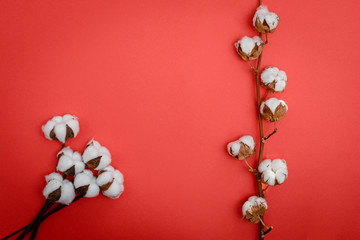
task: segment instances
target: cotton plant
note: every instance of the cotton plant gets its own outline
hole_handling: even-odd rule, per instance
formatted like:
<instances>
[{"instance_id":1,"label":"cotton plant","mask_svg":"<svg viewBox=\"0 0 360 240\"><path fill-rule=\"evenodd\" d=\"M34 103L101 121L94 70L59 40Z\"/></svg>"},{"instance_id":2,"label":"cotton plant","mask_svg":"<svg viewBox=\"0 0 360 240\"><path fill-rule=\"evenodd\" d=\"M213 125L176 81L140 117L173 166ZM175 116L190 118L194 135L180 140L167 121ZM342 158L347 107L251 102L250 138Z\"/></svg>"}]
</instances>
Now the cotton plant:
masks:
<instances>
[{"instance_id":1,"label":"cotton plant","mask_svg":"<svg viewBox=\"0 0 360 240\"><path fill-rule=\"evenodd\" d=\"M45 203L31 223L2 239L8 239L16 234L21 233L16 239L24 239L26 235L31 234L30 239L35 239L40 225L47 217L79 200L83 198L93 198L97 196L101 193L108 198L115 199L120 197L124 190L124 178L121 172L110 165L112 160L109 150L93 139L88 143L83 153L75 151L65 144L68 140L77 136L79 132L79 123L77 117L69 114L62 116L56 116L49 120L42 128L45 137L48 139L61 142L62 144L61 150L56 154L58 161L55 171L45 176L46 184L42 192L45 199Z\"/></svg>"},{"instance_id":2,"label":"cotton plant","mask_svg":"<svg viewBox=\"0 0 360 240\"><path fill-rule=\"evenodd\" d=\"M243 218L252 223L259 224L260 228L260 234L259 239L261 240L274 228L265 225L264 216L268 209L268 204L265 198L265 193L270 186L273 187L282 185L288 177L288 169L285 159L279 158L272 160L264 158L263 154L266 141L278 131L276 124L284 118L288 110L288 106L285 101L274 97L268 98L269 94L276 94L284 92L288 81L285 71L279 69L278 67L272 66L266 68L261 71L261 61L265 46L268 44L268 34L273 33L278 26L279 22L279 18L277 14L269 11L267 7L263 5L261 0L259 6L256 10L253 19L253 25L260 35L250 37L244 36L235 43L236 51L243 60L248 62L255 75L256 83L257 113L259 124L259 138L255 140L259 141L259 145L256 146L254 138L249 135L240 136L238 140L228 143L227 148L229 155L244 162L247 166L250 172L256 176L257 192L257 196L251 196L243 205L242 210ZM274 129L270 134L266 135L264 133L263 121L268 121L274 124ZM252 157L257 157L256 164L256 168L251 167L248 161ZM264 96L261 96L261 85L265 90Z\"/></svg>"}]
</instances>

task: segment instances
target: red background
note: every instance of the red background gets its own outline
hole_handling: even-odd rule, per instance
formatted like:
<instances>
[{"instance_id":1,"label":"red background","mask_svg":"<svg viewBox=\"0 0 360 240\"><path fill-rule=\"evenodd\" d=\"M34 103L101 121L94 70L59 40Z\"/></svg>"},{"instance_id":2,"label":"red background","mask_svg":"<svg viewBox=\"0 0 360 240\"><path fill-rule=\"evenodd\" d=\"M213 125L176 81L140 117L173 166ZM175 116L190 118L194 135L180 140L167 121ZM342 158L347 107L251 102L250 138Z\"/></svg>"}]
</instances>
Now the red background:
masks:
<instances>
[{"instance_id":1,"label":"red background","mask_svg":"<svg viewBox=\"0 0 360 240\"><path fill-rule=\"evenodd\" d=\"M245 134L252 134L258 140L254 77L248 65L237 55L233 43L243 35L256 35L251 23L258 1L220 0L49 1L1 0L0 5L0 100L1 104L0 119L1 172L0 179L0 237L4 236L29 222L40 208L44 200L41 192L45 184L44 176L54 169L60 144L43 138L40 126L54 115L69 113L79 116L80 134L68 144L81 152L92 137L108 147L113 157L113 164L125 175L125 192L118 200L112 200L102 197L82 200L51 217L42 225L38 234L39 239L163 239L257 239L257 226L241 219L241 205L251 195L257 193L254 179L243 163L233 159L226 153L226 144ZM288 164L289 176L283 186L270 189L267 195L269 207L265 221L276 228L268 235L268 239L358 239L358 216L360 196L357 184L360 155L356 145L360 130L358 117L360 112L358 66L359 46L358 41L359 1L321 0L287 1L269 0L263 2L281 18L278 29L269 38L270 42L264 50L263 67L274 65L286 71L289 79L285 93L277 96L289 104L289 113L279 125L280 131L265 144L265 158L285 158ZM265 124L265 133L272 131L270 124Z\"/></svg>"}]
</instances>

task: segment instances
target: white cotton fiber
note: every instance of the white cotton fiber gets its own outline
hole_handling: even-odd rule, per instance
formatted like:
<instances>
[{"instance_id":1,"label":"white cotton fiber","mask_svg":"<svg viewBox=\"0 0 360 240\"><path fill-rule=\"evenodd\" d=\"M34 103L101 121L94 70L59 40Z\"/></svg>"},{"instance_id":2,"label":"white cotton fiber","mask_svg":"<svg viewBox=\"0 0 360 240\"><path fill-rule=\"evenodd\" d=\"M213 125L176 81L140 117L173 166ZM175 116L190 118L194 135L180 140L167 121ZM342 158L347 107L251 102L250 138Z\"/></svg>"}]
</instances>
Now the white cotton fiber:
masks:
<instances>
[{"instance_id":1,"label":"white cotton fiber","mask_svg":"<svg viewBox=\"0 0 360 240\"><path fill-rule=\"evenodd\" d=\"M245 36L243 38L235 43L235 47L237 48L240 46L242 51L247 54L250 55L252 51L255 46L255 44L259 46L260 46L261 43L263 43L261 39L257 36L255 36L252 38Z\"/></svg>"},{"instance_id":2,"label":"white cotton fiber","mask_svg":"<svg viewBox=\"0 0 360 240\"><path fill-rule=\"evenodd\" d=\"M228 153L233 156L237 156L239 154L240 146L241 148L240 142L241 141L237 140L233 142L231 142L227 145Z\"/></svg>"},{"instance_id":3,"label":"white cotton fiber","mask_svg":"<svg viewBox=\"0 0 360 240\"><path fill-rule=\"evenodd\" d=\"M108 166L111 162L111 155L109 151L106 147L100 145L100 143L94 140L91 140L85 150L83 154L83 160L85 163L101 156L99 164L96 168L93 169L98 170L99 170L103 169Z\"/></svg>"},{"instance_id":4,"label":"white cotton fiber","mask_svg":"<svg viewBox=\"0 0 360 240\"><path fill-rule=\"evenodd\" d=\"M53 179L57 180L62 181L63 179L62 175L58 173L54 172L50 174L45 176L46 182L49 182L51 180L55 180Z\"/></svg>"},{"instance_id":5,"label":"white cotton fiber","mask_svg":"<svg viewBox=\"0 0 360 240\"><path fill-rule=\"evenodd\" d=\"M73 185L72 182L68 181L69 180L64 180L62 184L61 190L61 194L60 199L56 202L63 204L68 205L74 200L75 196L75 190Z\"/></svg>"},{"instance_id":6,"label":"white cotton fiber","mask_svg":"<svg viewBox=\"0 0 360 240\"><path fill-rule=\"evenodd\" d=\"M244 136L239 139L239 141L243 143L248 146L250 146L248 147L252 150L254 150L255 146L255 143L253 137L249 135L245 136Z\"/></svg>"},{"instance_id":7,"label":"white cotton fiber","mask_svg":"<svg viewBox=\"0 0 360 240\"><path fill-rule=\"evenodd\" d=\"M265 159L267 160L263 160L259 165L258 168L259 172L264 172L266 170L271 170L271 160L269 159Z\"/></svg>"},{"instance_id":8,"label":"white cotton fiber","mask_svg":"<svg viewBox=\"0 0 360 240\"><path fill-rule=\"evenodd\" d=\"M97 177L96 183L100 186L106 185L112 181L113 181L114 177L114 172L115 172L113 167L111 166L109 166L100 171Z\"/></svg>"},{"instance_id":9,"label":"white cotton fiber","mask_svg":"<svg viewBox=\"0 0 360 240\"><path fill-rule=\"evenodd\" d=\"M275 173L273 171L269 170L265 170L262 174L263 182L271 186L274 186L275 184Z\"/></svg>"},{"instance_id":10,"label":"white cotton fiber","mask_svg":"<svg viewBox=\"0 0 360 240\"><path fill-rule=\"evenodd\" d=\"M79 124L77 118L77 117L67 114L62 117L60 116L55 116L44 125L42 127L45 137L51 140L55 140L50 137L51 130L52 131L53 131L57 140L63 143L71 136L67 136L67 125L72 131L74 136L72 137L76 137L79 131Z\"/></svg>"},{"instance_id":11,"label":"white cotton fiber","mask_svg":"<svg viewBox=\"0 0 360 240\"><path fill-rule=\"evenodd\" d=\"M98 185L94 182L92 182L89 186L88 190L84 197L89 198L95 197L99 195L100 189Z\"/></svg>"},{"instance_id":12,"label":"white cotton fiber","mask_svg":"<svg viewBox=\"0 0 360 240\"><path fill-rule=\"evenodd\" d=\"M124 190L124 178L122 173L111 166L109 166L100 171L99 173L96 182L100 187L104 186L110 183L111 183L109 187L107 189L103 188L102 189L103 194L108 197L113 198L118 198Z\"/></svg>"},{"instance_id":13,"label":"white cotton fiber","mask_svg":"<svg viewBox=\"0 0 360 240\"><path fill-rule=\"evenodd\" d=\"M275 87L270 89L273 91L276 92L283 92L286 86L287 82L287 76L285 72L278 69L279 68L273 67L268 67L263 71L261 75L261 79L263 86L270 88L270 83L271 85L274 81L275 83Z\"/></svg>"}]
</instances>

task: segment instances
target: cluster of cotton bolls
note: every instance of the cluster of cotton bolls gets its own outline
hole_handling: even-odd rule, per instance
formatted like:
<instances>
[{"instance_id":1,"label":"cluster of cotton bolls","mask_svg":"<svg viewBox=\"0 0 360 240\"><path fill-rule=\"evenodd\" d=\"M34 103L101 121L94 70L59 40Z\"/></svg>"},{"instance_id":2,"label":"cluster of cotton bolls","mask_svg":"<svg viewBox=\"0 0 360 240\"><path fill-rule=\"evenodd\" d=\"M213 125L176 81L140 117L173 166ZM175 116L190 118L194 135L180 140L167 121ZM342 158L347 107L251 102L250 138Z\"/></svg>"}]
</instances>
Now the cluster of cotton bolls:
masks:
<instances>
[{"instance_id":1,"label":"cluster of cotton bolls","mask_svg":"<svg viewBox=\"0 0 360 240\"><path fill-rule=\"evenodd\" d=\"M92 198L98 196L101 190L104 196L114 199L118 198L124 190L124 178L120 171L111 166L111 155L108 149L95 140L90 141L82 154L66 146L66 141L77 136L79 129L79 123L77 117L67 114L63 116L55 116L41 127L46 138L58 141L62 143L62 148L57 154L58 161L55 172L51 173L45 177L46 181L46 185L43 190L43 195L46 200L42 208L32 223L21 229L9 235L7 238L21 231L21 235L16 239L24 239L27 234L32 232L30 239L35 239L40 223L48 216L58 211L72 203L82 198ZM56 202L59 205L55 206Z\"/></svg>"},{"instance_id":2,"label":"cluster of cotton bolls","mask_svg":"<svg viewBox=\"0 0 360 240\"><path fill-rule=\"evenodd\" d=\"M78 152L74 151L69 147L63 147L57 155L58 157L57 171L63 174L61 178L65 179L66 183L72 185L72 192L69 190L63 193L62 188L57 182L58 188L54 188L54 181L59 181L60 173L52 173L46 177L47 183L43 193L46 199L65 204L70 204L70 201L65 202L61 200L64 194L66 199L75 198L75 192L84 197L94 197L98 195L100 191L100 186L104 195L111 198L118 198L124 190L123 179L123 175L117 170L110 166L111 162L111 155L108 149L95 140L91 140L87 145L82 155ZM76 136L79 131L79 125L77 117L67 114L62 117L57 116L48 121L42 128L46 137L52 140L59 140L64 143L67 139ZM49 176L58 176L53 181L48 180ZM73 182L66 180L67 176L74 177ZM104 183L104 177L106 174L108 182ZM52 197L59 195L58 199ZM92 172L96 172L97 178ZM69 132L74 134L68 135ZM111 176L107 175L111 172ZM53 189L52 193L49 189ZM92 169L92 171L87 169Z\"/></svg>"}]
</instances>

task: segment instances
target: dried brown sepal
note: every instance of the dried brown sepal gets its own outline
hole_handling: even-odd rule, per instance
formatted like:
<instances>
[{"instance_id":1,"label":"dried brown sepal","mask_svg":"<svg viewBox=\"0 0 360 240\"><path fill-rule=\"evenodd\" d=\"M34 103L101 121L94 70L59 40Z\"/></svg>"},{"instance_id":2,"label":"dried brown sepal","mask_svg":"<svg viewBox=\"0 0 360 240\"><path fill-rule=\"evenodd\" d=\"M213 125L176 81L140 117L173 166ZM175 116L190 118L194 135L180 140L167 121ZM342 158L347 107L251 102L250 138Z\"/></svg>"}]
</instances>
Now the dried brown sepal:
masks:
<instances>
[{"instance_id":1,"label":"dried brown sepal","mask_svg":"<svg viewBox=\"0 0 360 240\"><path fill-rule=\"evenodd\" d=\"M262 43L259 45L258 46L255 42L255 45L250 54L243 52L240 44L238 45L237 50L238 54L242 57L242 59L246 61L253 60L257 59L260 55L262 53L263 47L264 44Z\"/></svg>"},{"instance_id":2,"label":"dried brown sepal","mask_svg":"<svg viewBox=\"0 0 360 240\"><path fill-rule=\"evenodd\" d=\"M281 121L285 116L287 111L286 106L280 104L276 107L274 115L267 105L264 105L264 106L261 113L262 116L265 120L273 122L277 121Z\"/></svg>"},{"instance_id":3,"label":"dried brown sepal","mask_svg":"<svg viewBox=\"0 0 360 240\"><path fill-rule=\"evenodd\" d=\"M58 140L56 137L56 135L54 131L55 126L50 132L49 137L53 140Z\"/></svg>"},{"instance_id":4,"label":"dried brown sepal","mask_svg":"<svg viewBox=\"0 0 360 240\"><path fill-rule=\"evenodd\" d=\"M276 91L275 88L277 82L275 80L273 81L272 82L267 84L263 83L262 84L263 87L268 89L273 93L280 93L284 92L285 88L281 91Z\"/></svg>"},{"instance_id":5,"label":"dried brown sepal","mask_svg":"<svg viewBox=\"0 0 360 240\"><path fill-rule=\"evenodd\" d=\"M69 139L74 137L74 133L72 129L66 124L66 134L65 141L67 141Z\"/></svg>"},{"instance_id":6,"label":"dried brown sepal","mask_svg":"<svg viewBox=\"0 0 360 240\"><path fill-rule=\"evenodd\" d=\"M78 188L75 189L75 192L80 195L82 196L86 195L87 192L89 187L89 183L88 185L82 186Z\"/></svg>"},{"instance_id":7,"label":"dried brown sepal","mask_svg":"<svg viewBox=\"0 0 360 240\"><path fill-rule=\"evenodd\" d=\"M113 182L113 179L112 181L104 185L100 186L100 189L103 191L105 191L109 189Z\"/></svg>"},{"instance_id":8,"label":"dried brown sepal","mask_svg":"<svg viewBox=\"0 0 360 240\"><path fill-rule=\"evenodd\" d=\"M59 187L59 188L55 190L48 195L47 200L54 202L58 201L60 199L61 195L61 187Z\"/></svg>"},{"instance_id":9,"label":"dried brown sepal","mask_svg":"<svg viewBox=\"0 0 360 240\"><path fill-rule=\"evenodd\" d=\"M240 148L239 153L236 157L237 159L242 160L246 159L252 156L256 153L255 149L255 147L252 151L250 147L242 142L240 142Z\"/></svg>"},{"instance_id":10,"label":"dried brown sepal","mask_svg":"<svg viewBox=\"0 0 360 240\"><path fill-rule=\"evenodd\" d=\"M93 159L88 161L88 162L85 163L87 168L90 168L95 169L99 164L102 156L100 156L98 157Z\"/></svg>"},{"instance_id":11,"label":"dried brown sepal","mask_svg":"<svg viewBox=\"0 0 360 240\"><path fill-rule=\"evenodd\" d=\"M263 22L261 22L258 18L257 18L255 22L255 26L256 30L260 33L272 33L274 32L276 28L274 28L271 30L268 24L264 18ZM279 22L279 19L278 20Z\"/></svg>"},{"instance_id":12,"label":"dried brown sepal","mask_svg":"<svg viewBox=\"0 0 360 240\"><path fill-rule=\"evenodd\" d=\"M73 177L75 176L75 166L74 165L67 170L63 172L65 175Z\"/></svg>"},{"instance_id":13,"label":"dried brown sepal","mask_svg":"<svg viewBox=\"0 0 360 240\"><path fill-rule=\"evenodd\" d=\"M260 220L259 219L266 211L267 210L265 205L261 204L260 205L251 207L251 208L246 211L245 219L250 222L255 223L259 223Z\"/></svg>"}]
</instances>

